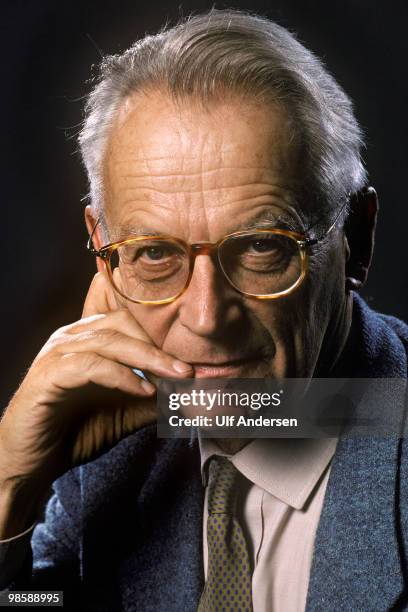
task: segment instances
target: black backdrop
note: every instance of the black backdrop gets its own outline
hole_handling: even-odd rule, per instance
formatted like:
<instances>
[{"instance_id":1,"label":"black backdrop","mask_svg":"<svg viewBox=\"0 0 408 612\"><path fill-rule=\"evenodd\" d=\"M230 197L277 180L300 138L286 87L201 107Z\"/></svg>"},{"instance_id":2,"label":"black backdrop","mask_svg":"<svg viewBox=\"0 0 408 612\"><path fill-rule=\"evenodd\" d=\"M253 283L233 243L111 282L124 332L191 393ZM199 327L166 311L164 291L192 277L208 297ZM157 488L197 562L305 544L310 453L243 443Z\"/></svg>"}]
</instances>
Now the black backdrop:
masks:
<instances>
[{"instance_id":1,"label":"black backdrop","mask_svg":"<svg viewBox=\"0 0 408 612\"><path fill-rule=\"evenodd\" d=\"M131 2L123 0L89 1L10 0L1 4L1 119L2 129L1 233L4 265L0 278L2 316L1 377L0 399L3 406L41 345L55 328L79 318L83 299L94 270L94 263L85 251L86 232L83 222L83 197L86 191L86 182L76 150L75 138L82 115L82 98L89 88L85 81L91 76L91 65L99 61L101 53L117 53L146 32L154 32L167 20L174 21L181 15L208 9L211 2ZM270 2L236 0L232 6L261 13L298 32L300 39L325 60L329 68L354 100L357 115L367 135L366 159L371 181L379 191L381 210L374 264L364 295L375 309L408 319L408 277L407 272L408 214L405 189L406 155L406 110L407 10L403 1L343 0L339 2L324 0L277 0ZM219 2L217 8L229 6Z\"/></svg>"}]
</instances>

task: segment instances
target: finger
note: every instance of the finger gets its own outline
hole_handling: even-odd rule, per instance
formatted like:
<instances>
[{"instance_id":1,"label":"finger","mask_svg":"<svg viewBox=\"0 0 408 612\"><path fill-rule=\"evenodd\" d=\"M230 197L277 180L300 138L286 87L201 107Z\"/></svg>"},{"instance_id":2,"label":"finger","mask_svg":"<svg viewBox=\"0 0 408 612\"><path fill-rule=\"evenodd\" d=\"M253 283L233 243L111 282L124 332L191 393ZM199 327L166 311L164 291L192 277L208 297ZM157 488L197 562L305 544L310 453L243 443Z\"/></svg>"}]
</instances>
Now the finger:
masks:
<instances>
[{"instance_id":1,"label":"finger","mask_svg":"<svg viewBox=\"0 0 408 612\"><path fill-rule=\"evenodd\" d=\"M63 328L65 333L72 334L76 334L91 330L111 329L115 331L120 332L133 338L152 343L153 341L143 328L139 324L131 313L126 308L121 309L106 313L89 316Z\"/></svg>"},{"instance_id":2,"label":"finger","mask_svg":"<svg viewBox=\"0 0 408 612\"><path fill-rule=\"evenodd\" d=\"M72 389L87 385L91 383L110 389L118 390L131 395L141 396L146 397L155 394L155 387L150 383L134 375L129 368L119 363L107 359L100 355L90 352L73 353L69 353L62 356L63 369L63 382L54 382L61 389Z\"/></svg>"},{"instance_id":3,"label":"finger","mask_svg":"<svg viewBox=\"0 0 408 612\"><path fill-rule=\"evenodd\" d=\"M192 374L192 366L174 358L150 343L130 337L120 332L111 329L88 330L71 336L53 348L60 354L71 353L90 352L95 353L104 358L135 368L148 371L159 376L184 377Z\"/></svg>"},{"instance_id":4,"label":"finger","mask_svg":"<svg viewBox=\"0 0 408 612\"><path fill-rule=\"evenodd\" d=\"M114 291L105 273L97 272L92 281L86 297L83 309L82 318L96 314L105 313L117 310L120 307L116 299Z\"/></svg>"}]
</instances>

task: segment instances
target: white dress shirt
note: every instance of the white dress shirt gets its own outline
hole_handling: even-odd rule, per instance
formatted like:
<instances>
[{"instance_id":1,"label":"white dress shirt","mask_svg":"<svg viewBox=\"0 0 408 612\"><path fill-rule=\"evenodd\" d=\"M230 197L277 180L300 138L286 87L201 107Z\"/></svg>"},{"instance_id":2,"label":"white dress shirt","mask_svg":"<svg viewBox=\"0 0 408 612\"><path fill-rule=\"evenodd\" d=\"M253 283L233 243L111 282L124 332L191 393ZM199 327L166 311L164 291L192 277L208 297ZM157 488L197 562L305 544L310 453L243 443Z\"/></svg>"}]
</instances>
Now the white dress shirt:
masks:
<instances>
[{"instance_id":1,"label":"white dress shirt","mask_svg":"<svg viewBox=\"0 0 408 612\"><path fill-rule=\"evenodd\" d=\"M256 439L229 458L241 475L238 494L238 519L245 533L253 566L252 591L254 612L303 612L305 608L316 531L322 508L333 455L337 444L337 438L316 439ZM214 454L227 456L212 439L200 439L201 465L203 484L207 484L207 461ZM207 543L207 493L206 489L203 524L203 553L205 576L207 575L208 556Z\"/></svg>"}]
</instances>

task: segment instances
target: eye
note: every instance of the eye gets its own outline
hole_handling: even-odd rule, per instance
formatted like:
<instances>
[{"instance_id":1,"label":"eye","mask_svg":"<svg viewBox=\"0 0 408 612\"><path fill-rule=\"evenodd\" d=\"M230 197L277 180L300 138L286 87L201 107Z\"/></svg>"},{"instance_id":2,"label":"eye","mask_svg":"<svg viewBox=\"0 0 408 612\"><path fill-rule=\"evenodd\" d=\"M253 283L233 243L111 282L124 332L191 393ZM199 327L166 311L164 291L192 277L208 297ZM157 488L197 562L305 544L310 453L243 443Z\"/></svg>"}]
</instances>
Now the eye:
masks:
<instances>
[{"instance_id":1,"label":"eye","mask_svg":"<svg viewBox=\"0 0 408 612\"><path fill-rule=\"evenodd\" d=\"M151 246L143 248L139 254L139 257L145 257L153 261L157 261L166 257L170 255L169 249L164 246Z\"/></svg>"},{"instance_id":2,"label":"eye","mask_svg":"<svg viewBox=\"0 0 408 612\"><path fill-rule=\"evenodd\" d=\"M221 254L221 258L224 269L228 269L231 274L235 274L239 269L241 275L249 273L268 274L284 274L299 255L297 243L291 237L282 234L265 232L261 235L257 234L252 234L231 239L224 244Z\"/></svg>"},{"instance_id":3,"label":"eye","mask_svg":"<svg viewBox=\"0 0 408 612\"><path fill-rule=\"evenodd\" d=\"M268 253L275 250L276 251L282 248L278 243L277 238L263 238L261 239L257 239L250 242L248 246L254 251L258 253Z\"/></svg>"},{"instance_id":4,"label":"eye","mask_svg":"<svg viewBox=\"0 0 408 612\"><path fill-rule=\"evenodd\" d=\"M120 259L123 264L152 265L156 265L160 263L166 263L180 256L181 251L177 246L167 242L161 241L155 241L148 239L120 247L119 252Z\"/></svg>"},{"instance_id":5,"label":"eye","mask_svg":"<svg viewBox=\"0 0 408 612\"><path fill-rule=\"evenodd\" d=\"M242 253L247 255L249 257L255 258L257 257L265 259L267 256L268 260L272 259L277 260L287 256L293 249L293 245L291 240L284 236L274 235L267 235L263 236L253 236L246 240L245 246Z\"/></svg>"}]
</instances>

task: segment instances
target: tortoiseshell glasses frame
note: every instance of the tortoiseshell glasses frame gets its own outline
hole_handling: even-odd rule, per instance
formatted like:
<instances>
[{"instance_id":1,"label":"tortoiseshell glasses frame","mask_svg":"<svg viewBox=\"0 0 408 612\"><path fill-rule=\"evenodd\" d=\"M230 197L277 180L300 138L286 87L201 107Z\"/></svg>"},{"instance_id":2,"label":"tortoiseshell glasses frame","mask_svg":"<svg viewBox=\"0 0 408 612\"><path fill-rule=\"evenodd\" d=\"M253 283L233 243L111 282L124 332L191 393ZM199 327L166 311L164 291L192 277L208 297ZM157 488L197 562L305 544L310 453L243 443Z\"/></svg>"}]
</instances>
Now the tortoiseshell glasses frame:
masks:
<instances>
[{"instance_id":1,"label":"tortoiseshell glasses frame","mask_svg":"<svg viewBox=\"0 0 408 612\"><path fill-rule=\"evenodd\" d=\"M268 300L277 299L289 295L302 284L306 276L308 268L308 248L314 246L326 238L336 225L349 199L348 197L346 202L342 205L332 224L323 234L316 238L311 238L307 236L313 226L308 229L306 233L301 233L290 230L273 227L257 228L252 228L228 234L215 243L204 242L189 244L180 239L167 235L141 235L110 243L98 250L93 247L93 237L101 218L97 220L88 239L87 248L91 254L102 259L109 279L114 289L125 299L135 303L149 305L159 305L173 302L187 290L193 274L195 258L200 255L216 256L221 271L229 283L237 292L249 297L261 300ZM225 271L220 255L220 251L227 241L246 236L259 236L260 241L265 234L285 237L297 245L300 264L298 276L291 285L283 290L274 293L260 294L244 291L236 286ZM170 242L184 250L189 258L189 269L182 288L174 294L165 299L153 300L136 299L124 293L116 284L111 265L111 257L119 248L135 244L144 240Z\"/></svg>"}]
</instances>

